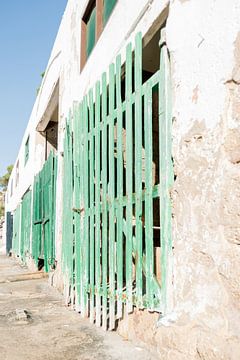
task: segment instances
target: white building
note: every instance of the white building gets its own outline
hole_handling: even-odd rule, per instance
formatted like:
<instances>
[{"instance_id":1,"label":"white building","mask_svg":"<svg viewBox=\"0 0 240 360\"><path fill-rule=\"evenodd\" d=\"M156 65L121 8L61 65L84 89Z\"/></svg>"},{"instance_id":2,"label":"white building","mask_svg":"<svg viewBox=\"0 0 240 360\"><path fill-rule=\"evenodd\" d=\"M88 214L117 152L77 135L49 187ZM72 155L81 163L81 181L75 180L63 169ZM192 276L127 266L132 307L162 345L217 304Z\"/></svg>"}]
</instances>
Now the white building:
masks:
<instances>
[{"instance_id":1,"label":"white building","mask_svg":"<svg viewBox=\"0 0 240 360\"><path fill-rule=\"evenodd\" d=\"M9 183L5 209L14 215L13 252L30 265L45 266L45 270L50 272L55 285L64 290L66 301L70 301L81 313L105 328L114 328L118 320L118 331L129 338L140 340L157 349L164 359L239 359L240 289L239 281L240 235L239 217L240 209L240 135L240 99L239 95L240 71L240 4L238 0L170 0L105 0L87 1L69 0L19 152Z\"/></svg>"}]
</instances>

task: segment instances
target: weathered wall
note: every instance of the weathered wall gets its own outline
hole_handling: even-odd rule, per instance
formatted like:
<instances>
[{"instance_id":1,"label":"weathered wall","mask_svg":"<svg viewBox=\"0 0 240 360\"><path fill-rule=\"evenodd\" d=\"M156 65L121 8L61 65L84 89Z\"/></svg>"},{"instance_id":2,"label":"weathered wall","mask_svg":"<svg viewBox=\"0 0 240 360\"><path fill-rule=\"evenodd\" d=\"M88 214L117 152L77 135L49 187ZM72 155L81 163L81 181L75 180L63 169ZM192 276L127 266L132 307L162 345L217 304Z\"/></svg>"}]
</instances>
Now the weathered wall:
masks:
<instances>
[{"instance_id":1,"label":"weathered wall","mask_svg":"<svg viewBox=\"0 0 240 360\"><path fill-rule=\"evenodd\" d=\"M240 240L239 220L240 216L240 71L240 0L171 0L167 28L167 42L171 57L173 81L173 154L176 179L172 192L173 214L173 236L174 248L172 289L168 316L158 321L158 315L140 311L128 317L119 324L119 331L126 337L141 340L157 348L163 359L240 359L240 353L240 284L239 280ZM44 161L44 145L36 136L31 144L28 166L23 166L24 145L29 133L34 133L37 125L45 112L54 87L59 79L59 152L57 193L62 194L62 167L63 133L65 122L74 101L80 101L85 93L98 79L118 53L122 53L123 62L125 45L141 30L144 36L170 1L148 0L129 1L119 0L113 13L81 74L80 71L80 23L87 1L69 0L68 4L47 68L45 77L20 148L21 168L20 184L7 204L10 211L14 209ZM60 194L57 198L57 219L56 234L58 269L55 279L57 285L61 283L61 260L62 198ZM111 33L115 36L104 36Z\"/></svg>"},{"instance_id":2,"label":"weathered wall","mask_svg":"<svg viewBox=\"0 0 240 360\"><path fill-rule=\"evenodd\" d=\"M130 333L126 331L126 322L120 323L120 332L133 339L139 338L157 348L163 359L240 359L240 266L240 93L240 4L238 0L225 1L206 0L171 0L170 13L167 24L167 43L171 54L173 81L173 152L176 181L172 190L174 258L173 267L173 307L168 316L160 320L156 326L157 315L150 316L143 311L128 317Z\"/></svg>"}]
</instances>

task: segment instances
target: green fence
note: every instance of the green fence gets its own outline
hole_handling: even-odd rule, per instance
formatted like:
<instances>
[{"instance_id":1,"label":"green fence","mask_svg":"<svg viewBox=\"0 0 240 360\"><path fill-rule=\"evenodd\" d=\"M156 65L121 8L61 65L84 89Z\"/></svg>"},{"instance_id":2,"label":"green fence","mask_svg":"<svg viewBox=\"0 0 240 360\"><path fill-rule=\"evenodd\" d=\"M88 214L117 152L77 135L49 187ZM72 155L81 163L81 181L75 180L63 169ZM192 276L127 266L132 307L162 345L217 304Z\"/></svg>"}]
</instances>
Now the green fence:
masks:
<instances>
[{"instance_id":1,"label":"green fence","mask_svg":"<svg viewBox=\"0 0 240 360\"><path fill-rule=\"evenodd\" d=\"M48 272L50 267L54 267L55 263L55 215L56 193L56 182L57 164L57 160L51 152L41 171L35 176L33 190L33 211L32 234L32 256L35 261L36 265L38 265L39 259L44 259L44 269Z\"/></svg>"},{"instance_id":2,"label":"green fence","mask_svg":"<svg viewBox=\"0 0 240 360\"><path fill-rule=\"evenodd\" d=\"M31 226L31 222L32 218L31 213L32 206L31 202L31 198L32 194L30 189L25 194L22 199L21 208L21 221L20 242L20 257L23 262L26 262L26 258L31 255L30 254L30 246Z\"/></svg>"},{"instance_id":3,"label":"green fence","mask_svg":"<svg viewBox=\"0 0 240 360\"><path fill-rule=\"evenodd\" d=\"M21 255L20 254L20 235L21 227L20 229L21 221L21 204L20 204L15 211L13 215L13 239L12 243L13 249L12 247L13 253L17 256Z\"/></svg>"},{"instance_id":4,"label":"green fence","mask_svg":"<svg viewBox=\"0 0 240 360\"><path fill-rule=\"evenodd\" d=\"M139 33L136 37L134 52L130 43L126 49L126 63L122 67L121 56L117 57L115 64L110 65L108 74L104 73L101 80L84 98L79 106L75 106L66 124L64 151L63 204L63 235L62 260L67 290L77 308L81 313L105 328L114 329L116 320L122 317L124 303L128 312L132 311L134 306L164 313L166 308L171 251L171 214L169 192L173 182L173 173L171 155L171 120L170 73L169 56L163 38L160 49L160 69L143 84L142 53L142 37Z\"/></svg>"},{"instance_id":5,"label":"green fence","mask_svg":"<svg viewBox=\"0 0 240 360\"><path fill-rule=\"evenodd\" d=\"M44 270L48 272L50 267L54 267L55 263L55 217L56 187L57 159L51 152L48 159L45 163L42 169L35 177L32 192L30 189L26 192L14 213L13 220L13 253L21 258L22 262L26 262L27 257L32 257L38 267L39 263L39 259L44 259Z\"/></svg>"}]
</instances>

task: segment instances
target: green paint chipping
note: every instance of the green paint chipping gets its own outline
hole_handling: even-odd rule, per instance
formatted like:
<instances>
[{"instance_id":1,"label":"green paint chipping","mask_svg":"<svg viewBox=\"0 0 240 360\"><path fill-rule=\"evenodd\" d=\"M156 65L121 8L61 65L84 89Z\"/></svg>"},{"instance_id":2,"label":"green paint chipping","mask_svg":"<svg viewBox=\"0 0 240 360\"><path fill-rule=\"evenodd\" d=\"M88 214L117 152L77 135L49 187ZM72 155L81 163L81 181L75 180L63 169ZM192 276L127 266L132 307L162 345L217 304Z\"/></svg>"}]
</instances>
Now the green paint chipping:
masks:
<instances>
[{"instance_id":1,"label":"green paint chipping","mask_svg":"<svg viewBox=\"0 0 240 360\"><path fill-rule=\"evenodd\" d=\"M103 73L101 78L83 99L79 106L74 105L73 112L67 119L64 144L63 215L62 263L66 289L77 309L84 316L90 316L91 322L106 329L114 329L117 319L122 318L124 305L129 313L135 308L146 308L151 311L165 312L168 300L168 286L170 273L171 243L171 212L169 191L173 182L171 152L171 125L170 64L165 44L161 46L161 68L143 84L142 79L142 37L140 33L136 35L134 47L130 43L126 49L125 75L123 75L121 59L119 54L115 63L109 66L108 74ZM158 225L158 237L154 228L156 218L154 200L160 198L160 216L161 232ZM159 131L159 142L155 142L154 131ZM155 155L156 147L160 149L160 156L156 159ZM156 271L161 267L161 276ZM161 259L155 255L161 253ZM156 169L161 173L156 176Z\"/></svg>"}]
</instances>

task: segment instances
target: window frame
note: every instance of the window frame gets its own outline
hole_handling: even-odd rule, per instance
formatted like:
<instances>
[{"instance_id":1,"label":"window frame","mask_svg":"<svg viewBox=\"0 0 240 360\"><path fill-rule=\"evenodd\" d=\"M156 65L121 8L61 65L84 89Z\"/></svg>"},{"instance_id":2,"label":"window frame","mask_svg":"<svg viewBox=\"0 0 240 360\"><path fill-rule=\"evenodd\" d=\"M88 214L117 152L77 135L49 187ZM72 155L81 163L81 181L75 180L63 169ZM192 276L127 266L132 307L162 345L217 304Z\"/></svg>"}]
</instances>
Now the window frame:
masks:
<instances>
[{"instance_id":1,"label":"window frame","mask_svg":"<svg viewBox=\"0 0 240 360\"><path fill-rule=\"evenodd\" d=\"M25 147L24 158L24 165L26 165L29 159L29 146L30 140L30 136L29 134L25 143Z\"/></svg>"},{"instance_id":2,"label":"window frame","mask_svg":"<svg viewBox=\"0 0 240 360\"><path fill-rule=\"evenodd\" d=\"M16 163L15 178L15 187L17 187L19 182L19 161L18 159Z\"/></svg>"},{"instance_id":3,"label":"window frame","mask_svg":"<svg viewBox=\"0 0 240 360\"><path fill-rule=\"evenodd\" d=\"M84 13L81 20L81 45L80 68L80 72L82 71L95 46L109 19L118 1L119 0L116 0L116 2L112 9L111 13L108 18L106 22L104 24L103 14L104 16L104 0L89 0ZM89 55L87 55L87 25L93 10L96 6L96 13L95 36L95 42L93 47Z\"/></svg>"}]
</instances>

